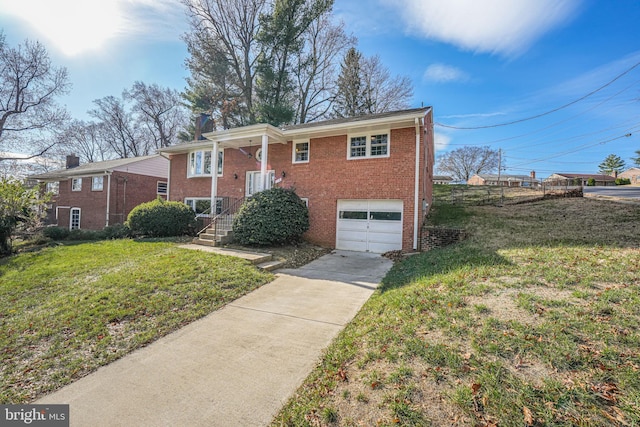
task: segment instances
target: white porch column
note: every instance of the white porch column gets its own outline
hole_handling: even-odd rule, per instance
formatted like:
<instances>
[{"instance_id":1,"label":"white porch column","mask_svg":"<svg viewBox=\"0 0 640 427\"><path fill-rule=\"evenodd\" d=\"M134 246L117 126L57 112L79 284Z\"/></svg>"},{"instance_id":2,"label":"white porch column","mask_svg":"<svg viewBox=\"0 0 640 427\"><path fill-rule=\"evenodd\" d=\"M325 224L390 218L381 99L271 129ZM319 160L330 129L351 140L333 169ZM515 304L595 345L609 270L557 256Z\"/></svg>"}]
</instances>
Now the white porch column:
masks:
<instances>
[{"instance_id":1,"label":"white porch column","mask_svg":"<svg viewBox=\"0 0 640 427\"><path fill-rule=\"evenodd\" d=\"M217 141L214 141L212 146L211 173L211 194L210 215L216 216L216 207L217 187L217 183L218 175L217 177L218 163L218 153L219 145Z\"/></svg>"},{"instance_id":2,"label":"white porch column","mask_svg":"<svg viewBox=\"0 0 640 427\"><path fill-rule=\"evenodd\" d=\"M268 175L267 177L268 147L268 137L265 133L262 137L262 145L261 150L262 148L261 168L260 172L261 172L260 178L261 186L261 190L267 189L267 183Z\"/></svg>"}]
</instances>

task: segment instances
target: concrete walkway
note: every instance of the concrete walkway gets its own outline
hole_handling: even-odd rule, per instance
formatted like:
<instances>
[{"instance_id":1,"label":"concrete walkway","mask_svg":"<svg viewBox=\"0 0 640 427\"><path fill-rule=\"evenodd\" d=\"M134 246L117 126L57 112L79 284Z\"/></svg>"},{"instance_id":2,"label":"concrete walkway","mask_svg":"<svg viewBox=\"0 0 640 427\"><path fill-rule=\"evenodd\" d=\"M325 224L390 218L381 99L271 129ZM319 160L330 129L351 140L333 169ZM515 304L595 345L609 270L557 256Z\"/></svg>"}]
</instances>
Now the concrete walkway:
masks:
<instances>
[{"instance_id":1,"label":"concrete walkway","mask_svg":"<svg viewBox=\"0 0 640 427\"><path fill-rule=\"evenodd\" d=\"M322 352L357 312L392 265L391 261L376 255L339 251L335 251L299 269L280 270L275 280L202 319L191 324L121 359L34 403L41 404L70 404L70 426L266 426L300 385L320 359Z\"/></svg>"}]
</instances>

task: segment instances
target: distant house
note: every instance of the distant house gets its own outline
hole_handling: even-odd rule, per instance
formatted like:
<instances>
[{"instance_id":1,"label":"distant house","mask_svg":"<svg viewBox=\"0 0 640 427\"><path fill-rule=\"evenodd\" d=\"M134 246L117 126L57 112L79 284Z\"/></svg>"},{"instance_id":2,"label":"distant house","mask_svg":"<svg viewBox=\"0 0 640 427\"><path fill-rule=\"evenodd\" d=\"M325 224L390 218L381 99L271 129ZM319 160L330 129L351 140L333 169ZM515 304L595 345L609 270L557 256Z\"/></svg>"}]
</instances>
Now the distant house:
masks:
<instances>
[{"instance_id":1,"label":"distant house","mask_svg":"<svg viewBox=\"0 0 640 427\"><path fill-rule=\"evenodd\" d=\"M516 187L535 187L539 186L539 182L535 176L535 172L531 172L530 175L486 174L477 174L472 176L467 182L468 185L480 186L481 185L497 186Z\"/></svg>"},{"instance_id":2,"label":"distant house","mask_svg":"<svg viewBox=\"0 0 640 427\"><path fill-rule=\"evenodd\" d=\"M545 184L556 186L587 186L590 179L595 180L595 186L610 186L615 185L615 178L612 176L604 174L587 174L565 173L554 173L544 180Z\"/></svg>"},{"instance_id":3,"label":"distant house","mask_svg":"<svg viewBox=\"0 0 640 427\"><path fill-rule=\"evenodd\" d=\"M619 174L618 173L618 178L627 178L630 180L631 184L640 184L640 167L633 167L629 169Z\"/></svg>"},{"instance_id":4,"label":"distant house","mask_svg":"<svg viewBox=\"0 0 640 427\"><path fill-rule=\"evenodd\" d=\"M123 223L132 209L139 204L156 199L158 196L167 198L168 160L158 155L96 162L80 165L78 156L67 156L66 168L36 175L29 176L29 180L35 180L55 194L52 206L49 223L72 229L100 230L106 226Z\"/></svg>"},{"instance_id":5,"label":"distant house","mask_svg":"<svg viewBox=\"0 0 640 427\"><path fill-rule=\"evenodd\" d=\"M433 178L433 183L436 184L450 184L453 182L453 178L449 176L434 175Z\"/></svg>"}]
</instances>

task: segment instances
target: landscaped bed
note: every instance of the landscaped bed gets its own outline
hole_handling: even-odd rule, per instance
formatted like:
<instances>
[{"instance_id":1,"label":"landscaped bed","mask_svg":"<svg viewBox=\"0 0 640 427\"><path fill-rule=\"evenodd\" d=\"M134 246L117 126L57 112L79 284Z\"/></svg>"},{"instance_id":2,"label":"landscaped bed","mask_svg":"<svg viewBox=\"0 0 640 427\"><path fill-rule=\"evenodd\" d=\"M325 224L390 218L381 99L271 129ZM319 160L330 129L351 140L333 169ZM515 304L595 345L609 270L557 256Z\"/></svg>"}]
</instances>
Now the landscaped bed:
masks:
<instances>
[{"instance_id":1,"label":"landscaped bed","mask_svg":"<svg viewBox=\"0 0 640 427\"><path fill-rule=\"evenodd\" d=\"M640 206L577 198L540 201L519 205L465 207L464 212L441 205L440 215L450 211L458 222L444 221L449 226L464 226L472 237L461 244L413 256L395 264L380 288L327 351L321 363L274 421L272 425L409 426L571 426L640 425Z\"/></svg>"},{"instance_id":2,"label":"landscaped bed","mask_svg":"<svg viewBox=\"0 0 640 427\"><path fill-rule=\"evenodd\" d=\"M61 387L118 358L212 312L229 302L272 280L271 274L260 271L246 261L199 251L182 249L174 242L123 240L61 245L18 255L0 260L0 403L25 403Z\"/></svg>"}]
</instances>

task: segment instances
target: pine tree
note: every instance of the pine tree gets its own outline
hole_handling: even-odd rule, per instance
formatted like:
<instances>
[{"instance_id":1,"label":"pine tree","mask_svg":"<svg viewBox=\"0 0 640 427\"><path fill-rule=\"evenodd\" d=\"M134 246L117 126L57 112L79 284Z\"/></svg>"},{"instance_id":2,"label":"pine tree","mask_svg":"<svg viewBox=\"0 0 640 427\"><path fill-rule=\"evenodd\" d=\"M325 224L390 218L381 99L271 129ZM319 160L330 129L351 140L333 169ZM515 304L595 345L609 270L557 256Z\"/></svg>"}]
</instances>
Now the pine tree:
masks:
<instances>
[{"instance_id":1,"label":"pine tree","mask_svg":"<svg viewBox=\"0 0 640 427\"><path fill-rule=\"evenodd\" d=\"M604 161L599 165L599 169L601 173L608 174L612 174L615 172L619 173L623 171L625 167L625 162L618 155L611 154L606 157Z\"/></svg>"},{"instance_id":2,"label":"pine tree","mask_svg":"<svg viewBox=\"0 0 640 427\"><path fill-rule=\"evenodd\" d=\"M337 117L354 117L366 113L366 109L364 91L363 75L361 67L362 59L362 54L352 47L347 52L341 65L341 71L338 78L337 91L335 95L333 111Z\"/></svg>"}]
</instances>

